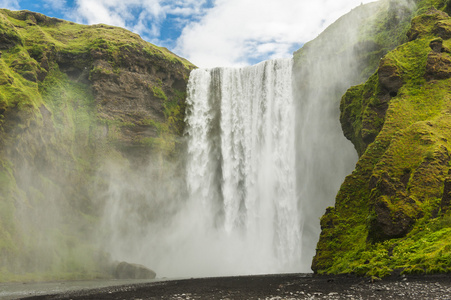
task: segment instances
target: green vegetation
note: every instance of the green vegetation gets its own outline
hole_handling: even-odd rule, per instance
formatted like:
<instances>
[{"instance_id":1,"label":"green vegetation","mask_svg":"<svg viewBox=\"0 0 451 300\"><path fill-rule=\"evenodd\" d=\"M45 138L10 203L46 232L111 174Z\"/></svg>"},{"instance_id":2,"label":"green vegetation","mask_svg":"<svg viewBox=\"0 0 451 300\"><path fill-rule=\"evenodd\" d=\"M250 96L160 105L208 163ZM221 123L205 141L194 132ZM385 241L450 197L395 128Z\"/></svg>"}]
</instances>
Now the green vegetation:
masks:
<instances>
[{"instance_id":1,"label":"green vegetation","mask_svg":"<svg viewBox=\"0 0 451 300\"><path fill-rule=\"evenodd\" d=\"M105 188L102 159L108 157L128 168L136 167L152 152L163 165L177 154L183 132L186 93L184 89L189 72L195 66L164 49L142 41L139 36L123 29L104 25L86 26L46 17L35 13L0 10L0 145L0 281L93 278L107 276L108 256L96 247L93 231L99 224L103 199L94 191ZM416 13L394 1L382 1L366 6L373 9L357 8L295 54L295 63L306 69L317 61L306 61L306 50L336 45L335 53L347 53L358 66L353 82L368 81L349 89L342 99L340 117L345 135L354 143L360 157L354 172L346 178L338 194L335 207L328 208L321 220L322 231L312 268L318 273L350 273L381 278L397 270L406 274L451 272L451 243L447 237L451 232L451 174L451 118L451 19L430 6L448 12L451 8L449 0L418 1ZM338 33L353 18L368 19L367 26L360 27L345 38Z\"/></svg>"},{"instance_id":2,"label":"green vegetation","mask_svg":"<svg viewBox=\"0 0 451 300\"><path fill-rule=\"evenodd\" d=\"M162 87L157 86L153 86L152 89L154 96L161 99L165 101L167 101L167 97L164 92L161 88Z\"/></svg>"},{"instance_id":3,"label":"green vegetation","mask_svg":"<svg viewBox=\"0 0 451 300\"><path fill-rule=\"evenodd\" d=\"M329 208L321 220L322 231L313 265L315 271L322 274L350 273L367 276L384 277L396 271L407 274L416 273L436 273L451 272L450 215L445 190L449 175L451 156L451 120L449 113L451 106L451 74L448 70L450 39L451 19L439 11L430 8L431 3L445 10L447 3L440 1L421 1L419 5L418 15L413 19L409 34L411 41L403 44L387 54L381 62L378 70L366 83L351 88L343 97L341 104L341 120L345 134L355 145L360 157L354 172L346 178L337 196L335 207Z\"/></svg>"},{"instance_id":4,"label":"green vegetation","mask_svg":"<svg viewBox=\"0 0 451 300\"><path fill-rule=\"evenodd\" d=\"M132 168L135 160L141 162L153 152L161 161L176 156L178 138L183 132L185 94L183 90L193 65L165 49L147 43L138 36L124 29L105 25L85 26L26 11L10 11L2 9L0 15L0 184L0 281L19 281L110 277L110 258L98 246L95 230L99 225L104 199L99 196L106 187L103 164L108 160L123 164L125 168Z\"/></svg>"},{"instance_id":5,"label":"green vegetation","mask_svg":"<svg viewBox=\"0 0 451 300\"><path fill-rule=\"evenodd\" d=\"M1 10L3 18L6 18L9 23L15 26L17 33L11 29L8 28L15 40L24 40L25 47L35 59L49 51L57 51L69 54L74 54L99 51L108 53L112 59L119 63L125 52L132 50L136 50L148 57L156 56L165 60L173 64L182 64L189 69L194 66L187 61L177 56L166 49L167 48L158 47L142 40L138 35L122 28L105 25L102 24L91 26L77 24L24 11L15 11Z\"/></svg>"}]
</instances>

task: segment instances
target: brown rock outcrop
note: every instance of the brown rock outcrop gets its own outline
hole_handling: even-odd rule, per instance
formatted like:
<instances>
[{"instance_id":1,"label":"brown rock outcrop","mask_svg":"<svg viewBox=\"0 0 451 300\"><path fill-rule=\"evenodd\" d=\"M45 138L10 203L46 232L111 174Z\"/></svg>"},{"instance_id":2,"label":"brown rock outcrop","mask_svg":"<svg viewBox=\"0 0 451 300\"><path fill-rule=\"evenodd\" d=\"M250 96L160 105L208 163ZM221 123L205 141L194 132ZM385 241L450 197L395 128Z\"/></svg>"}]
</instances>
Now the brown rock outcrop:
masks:
<instances>
[{"instance_id":1,"label":"brown rock outcrop","mask_svg":"<svg viewBox=\"0 0 451 300\"><path fill-rule=\"evenodd\" d=\"M445 26L437 24L437 21L445 20L449 17L447 13L443 12L432 7L424 14L416 17L412 20L411 27L407 33L408 40L411 41L415 40L420 37L429 34L431 30L431 26L433 26L433 31L439 36L443 38L449 35L448 31Z\"/></svg>"},{"instance_id":2,"label":"brown rock outcrop","mask_svg":"<svg viewBox=\"0 0 451 300\"><path fill-rule=\"evenodd\" d=\"M428 80L439 79L437 80L451 78L451 56L446 53L437 52L434 50L428 54L426 66L425 78Z\"/></svg>"},{"instance_id":3,"label":"brown rock outcrop","mask_svg":"<svg viewBox=\"0 0 451 300\"><path fill-rule=\"evenodd\" d=\"M371 197L373 203L374 217L370 220L369 228L368 239L373 242L381 241L392 238L398 238L404 236L409 232L419 213L419 210L414 200L409 198L405 188L406 183L391 177L387 173L383 173L379 176L372 175L369 186L372 190Z\"/></svg>"},{"instance_id":4,"label":"brown rock outcrop","mask_svg":"<svg viewBox=\"0 0 451 300\"><path fill-rule=\"evenodd\" d=\"M447 177L444 182L444 189L443 194L441 200L440 206L441 210L442 213L446 213L450 208L451 204L451 177ZM451 171L449 172L450 174L448 175L451 175Z\"/></svg>"},{"instance_id":5,"label":"brown rock outcrop","mask_svg":"<svg viewBox=\"0 0 451 300\"><path fill-rule=\"evenodd\" d=\"M398 90L403 86L403 80L401 76L401 73L396 65L388 58L384 57L381 61L378 71L379 81L383 89L392 97L397 96Z\"/></svg>"}]
</instances>

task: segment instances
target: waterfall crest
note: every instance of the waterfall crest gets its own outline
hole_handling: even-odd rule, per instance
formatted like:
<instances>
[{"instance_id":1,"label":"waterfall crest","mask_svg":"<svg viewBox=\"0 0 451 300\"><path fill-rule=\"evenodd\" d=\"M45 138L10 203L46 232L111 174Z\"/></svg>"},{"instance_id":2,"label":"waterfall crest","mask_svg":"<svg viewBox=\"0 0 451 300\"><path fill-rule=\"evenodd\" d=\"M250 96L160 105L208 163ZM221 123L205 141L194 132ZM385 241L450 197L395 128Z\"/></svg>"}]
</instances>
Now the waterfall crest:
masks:
<instances>
[{"instance_id":1,"label":"waterfall crest","mask_svg":"<svg viewBox=\"0 0 451 300\"><path fill-rule=\"evenodd\" d=\"M187 134L188 139L187 181L189 196L187 207L194 212L199 232L211 240L199 247L208 247L218 242L222 245L220 250L226 264L237 266L246 263L245 273L284 272L298 271L301 256L302 222L296 195L295 146L295 111L292 93L292 59L281 59L263 62L254 66L242 68L228 68L200 69L192 71L188 86Z\"/></svg>"}]
</instances>

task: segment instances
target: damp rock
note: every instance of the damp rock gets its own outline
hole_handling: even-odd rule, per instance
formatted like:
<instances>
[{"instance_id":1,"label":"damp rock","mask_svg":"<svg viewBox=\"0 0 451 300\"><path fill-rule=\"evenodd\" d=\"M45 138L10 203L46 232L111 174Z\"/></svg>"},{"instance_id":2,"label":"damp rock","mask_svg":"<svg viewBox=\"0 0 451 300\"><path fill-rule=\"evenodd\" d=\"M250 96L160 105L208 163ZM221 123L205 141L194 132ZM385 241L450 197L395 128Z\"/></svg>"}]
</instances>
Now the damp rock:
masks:
<instances>
[{"instance_id":1,"label":"damp rock","mask_svg":"<svg viewBox=\"0 0 451 300\"><path fill-rule=\"evenodd\" d=\"M427 59L425 77L428 80L438 80L451 78L451 57L447 54L439 53L441 52L431 51L428 55Z\"/></svg>"},{"instance_id":2,"label":"damp rock","mask_svg":"<svg viewBox=\"0 0 451 300\"><path fill-rule=\"evenodd\" d=\"M443 39L439 38L432 40L429 45L430 47L434 52L441 53L443 48Z\"/></svg>"},{"instance_id":3,"label":"damp rock","mask_svg":"<svg viewBox=\"0 0 451 300\"><path fill-rule=\"evenodd\" d=\"M378 71L379 81L383 90L388 93L392 97L397 96L398 90L403 86L403 81L400 70L394 61L388 58L385 58L381 60Z\"/></svg>"}]
</instances>

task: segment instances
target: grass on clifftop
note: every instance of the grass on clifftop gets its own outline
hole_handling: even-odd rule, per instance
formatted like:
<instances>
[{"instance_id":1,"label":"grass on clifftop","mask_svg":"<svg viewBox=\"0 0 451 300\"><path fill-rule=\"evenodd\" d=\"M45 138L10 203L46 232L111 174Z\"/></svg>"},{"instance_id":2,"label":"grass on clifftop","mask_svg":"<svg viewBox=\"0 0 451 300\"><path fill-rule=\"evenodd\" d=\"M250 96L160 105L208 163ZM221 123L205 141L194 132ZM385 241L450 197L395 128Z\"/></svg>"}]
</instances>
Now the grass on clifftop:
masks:
<instances>
[{"instance_id":1,"label":"grass on clifftop","mask_svg":"<svg viewBox=\"0 0 451 300\"><path fill-rule=\"evenodd\" d=\"M84 53L88 50L92 50L101 49L109 51L114 55L118 55L120 50L128 47L139 48L150 55L161 56L174 63L181 63L189 68L194 67L190 62L172 53L165 48L153 45L141 39L139 35L122 28L102 24L90 26L78 24L26 11L11 11L2 9L0 11L17 29L27 49L35 57L41 55L48 49L55 48L60 51L65 50L70 53Z\"/></svg>"}]
</instances>

